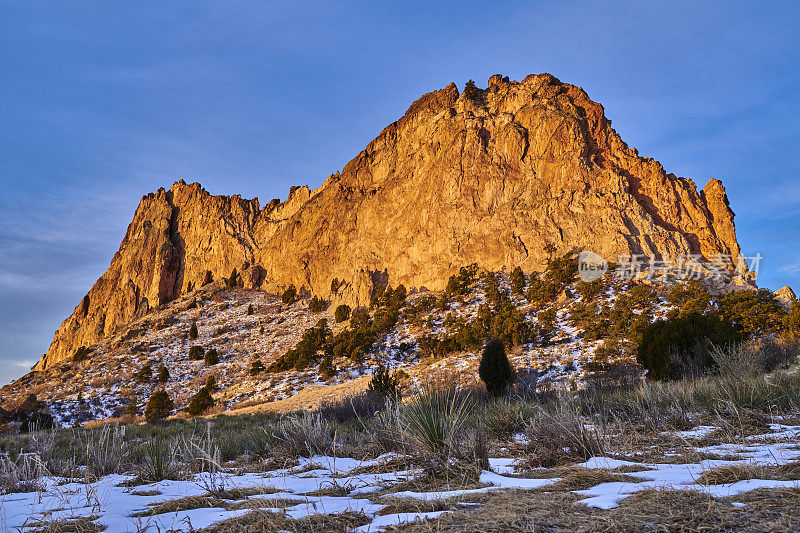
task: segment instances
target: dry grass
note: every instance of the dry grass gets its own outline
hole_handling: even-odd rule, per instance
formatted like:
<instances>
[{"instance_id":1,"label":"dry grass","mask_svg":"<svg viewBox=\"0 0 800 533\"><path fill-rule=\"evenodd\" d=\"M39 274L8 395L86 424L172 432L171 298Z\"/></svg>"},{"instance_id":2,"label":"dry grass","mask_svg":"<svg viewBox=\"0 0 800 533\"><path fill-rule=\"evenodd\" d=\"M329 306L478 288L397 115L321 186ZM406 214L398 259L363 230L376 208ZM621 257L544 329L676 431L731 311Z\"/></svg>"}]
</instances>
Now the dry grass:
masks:
<instances>
[{"instance_id":1,"label":"dry grass","mask_svg":"<svg viewBox=\"0 0 800 533\"><path fill-rule=\"evenodd\" d=\"M591 488L602 483L613 482L626 482L639 483L644 481L644 479L601 468L594 468L590 469L576 466L549 469L544 477L551 478L560 478L560 480L553 484L542 488L543 491L562 491L583 490Z\"/></svg>"},{"instance_id":2,"label":"dry grass","mask_svg":"<svg viewBox=\"0 0 800 533\"><path fill-rule=\"evenodd\" d=\"M773 480L782 480L787 481L800 480L800 460L783 465L758 465L745 463L720 466L706 471L696 480L695 484L706 485L718 485L735 483L739 481L752 479Z\"/></svg>"},{"instance_id":3,"label":"dry grass","mask_svg":"<svg viewBox=\"0 0 800 533\"><path fill-rule=\"evenodd\" d=\"M162 492L158 490L135 490L130 492L131 495L140 496L157 496L162 494Z\"/></svg>"},{"instance_id":4,"label":"dry grass","mask_svg":"<svg viewBox=\"0 0 800 533\"><path fill-rule=\"evenodd\" d=\"M95 533L103 531L105 528L94 521L99 517L93 515L89 517L70 518L66 519L46 521L37 521L26 525L30 528L25 530L34 533Z\"/></svg>"},{"instance_id":5,"label":"dry grass","mask_svg":"<svg viewBox=\"0 0 800 533\"><path fill-rule=\"evenodd\" d=\"M730 499L716 499L697 491L648 490L639 492L622 501L617 509L601 510L587 507L578 503L581 497L569 492L520 492L514 491L490 493L485 504L473 509L455 511L432 522L405 525L387 531L436 532L497 532L516 531L547 532L551 531L610 532L729 532L734 531L759 532L800 531L800 489L778 491L756 491ZM732 506L730 502L746 502L743 508Z\"/></svg>"},{"instance_id":6,"label":"dry grass","mask_svg":"<svg viewBox=\"0 0 800 533\"><path fill-rule=\"evenodd\" d=\"M312 515L305 518L293 520L286 517L282 514L259 510L255 510L242 516L229 519L221 522L201 531L205 533L275 532L282 531L289 531L297 533L348 532L359 526L370 523L371 520L361 513L349 512L327 515Z\"/></svg>"},{"instance_id":7,"label":"dry grass","mask_svg":"<svg viewBox=\"0 0 800 533\"><path fill-rule=\"evenodd\" d=\"M236 502L212 496L191 496L150 504L147 509L131 515L133 517L145 517L203 508L219 508L230 510L268 508L286 508L302 503L303 499L271 498L258 498L246 499Z\"/></svg>"}]
</instances>

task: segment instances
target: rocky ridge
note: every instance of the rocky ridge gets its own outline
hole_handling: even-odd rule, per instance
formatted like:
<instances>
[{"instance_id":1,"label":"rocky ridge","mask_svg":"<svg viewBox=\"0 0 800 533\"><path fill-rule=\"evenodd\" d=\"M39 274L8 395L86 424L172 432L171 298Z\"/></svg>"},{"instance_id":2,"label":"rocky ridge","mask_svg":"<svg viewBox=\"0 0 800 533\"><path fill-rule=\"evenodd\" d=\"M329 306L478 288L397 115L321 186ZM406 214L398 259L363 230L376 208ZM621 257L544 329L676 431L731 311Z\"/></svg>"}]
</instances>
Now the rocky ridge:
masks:
<instances>
[{"instance_id":1,"label":"rocky ridge","mask_svg":"<svg viewBox=\"0 0 800 533\"><path fill-rule=\"evenodd\" d=\"M628 253L671 257L696 254L708 259L720 254L740 258L731 209L722 182L712 178L700 191L692 180L669 175L657 161L641 156L621 140L602 110L581 88L563 83L549 74L530 75L520 83L495 74L477 97L467 97L453 84L420 97L399 120L389 125L339 173L333 174L319 188L293 187L286 201L273 200L262 208L258 199L210 195L199 184L180 182L144 197L110 266L57 331L52 344L34 368L42 371L70 357L78 347L93 345L155 309L201 286L229 275L233 267L242 273L241 286L275 292L292 283L301 290L355 305L366 303L377 286L403 283L410 289L440 289L459 267L473 262L494 271L519 265L527 271L541 270L551 255L589 248L610 259ZM332 293L332 279L340 280Z\"/></svg>"}]
</instances>

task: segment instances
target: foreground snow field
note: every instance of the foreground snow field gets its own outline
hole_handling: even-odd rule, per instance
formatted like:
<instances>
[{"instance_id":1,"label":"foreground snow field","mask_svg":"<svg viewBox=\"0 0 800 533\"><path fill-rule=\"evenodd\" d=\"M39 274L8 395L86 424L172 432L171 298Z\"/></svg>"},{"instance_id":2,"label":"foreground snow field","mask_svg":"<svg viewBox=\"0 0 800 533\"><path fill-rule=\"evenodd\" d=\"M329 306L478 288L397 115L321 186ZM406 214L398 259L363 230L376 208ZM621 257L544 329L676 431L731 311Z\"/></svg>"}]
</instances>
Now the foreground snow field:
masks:
<instances>
[{"instance_id":1,"label":"foreground snow field","mask_svg":"<svg viewBox=\"0 0 800 533\"><path fill-rule=\"evenodd\" d=\"M348 512L363 515L363 523L356 531L379 531L389 526L421 520L433 520L452 510L387 513L386 500L448 501L450 508L465 508L483 504L459 501L473 495L506 490L546 491L558 482L559 478L517 477L514 458L490 458L490 470L482 471L479 481L482 487L444 491L391 491L393 486L411 480L422 473L416 469L392 471L395 453L368 460L326 456L302 457L296 466L266 472L198 474L189 479L131 486L132 476L108 475L93 483L48 477L39 492L0 494L0 528L4 531L34 531L44 526L83 518L108 531L187 531L212 527L223 521L245 515L257 509L261 512L280 514L289 519L299 519L319 514L332 515ZM586 469L602 469L624 472L636 481L600 483L588 489L571 491L583 497L577 504L604 509L611 509L636 492L649 489L696 490L717 498L735 496L760 488L799 488L800 482L774 479L744 479L731 483L708 485L698 482L704 473L726 466L780 466L800 459L800 427L772 424L770 433L745 437L738 442L695 447L696 452L731 458L704 460L694 463L650 463L607 457L595 457L574 466ZM698 428L695 433L674 432L689 439L709 433L709 428ZM168 502L176 502L171 510L158 513ZM205 504L196 499L213 495Z\"/></svg>"}]
</instances>

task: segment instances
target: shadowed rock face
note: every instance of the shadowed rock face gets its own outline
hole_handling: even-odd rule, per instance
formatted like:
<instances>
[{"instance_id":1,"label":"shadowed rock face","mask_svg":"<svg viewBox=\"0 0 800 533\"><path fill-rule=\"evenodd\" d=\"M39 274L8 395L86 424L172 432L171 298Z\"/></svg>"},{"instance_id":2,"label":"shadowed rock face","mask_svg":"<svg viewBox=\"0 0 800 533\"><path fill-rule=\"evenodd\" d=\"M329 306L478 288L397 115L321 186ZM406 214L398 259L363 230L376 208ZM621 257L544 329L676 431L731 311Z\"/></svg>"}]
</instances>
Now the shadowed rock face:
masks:
<instances>
[{"instance_id":1,"label":"shadowed rock face","mask_svg":"<svg viewBox=\"0 0 800 533\"><path fill-rule=\"evenodd\" d=\"M545 74L527 76L521 83L492 75L479 103L462 96L454 84L420 97L399 120L389 125L357 156L316 190L294 187L285 203L274 200L260 209L258 199L210 195L197 184L178 183L143 197L112 264L56 333L52 344L35 368L43 369L71 355L77 347L94 343L148 310L212 279L226 277L236 267L245 286L277 291L291 283L304 290L329 297L333 277L343 282L333 299L359 305L367 302L375 284L405 284L407 288L440 289L460 266L475 262L492 271L519 265L527 271L542 270L553 246L557 253L589 248L610 259L626 253L657 254L673 257L683 254L740 256L731 212L722 182L712 179L699 193L693 181L668 174L656 160L641 157L624 143L606 119L601 105L590 100L583 90Z\"/></svg>"}]
</instances>

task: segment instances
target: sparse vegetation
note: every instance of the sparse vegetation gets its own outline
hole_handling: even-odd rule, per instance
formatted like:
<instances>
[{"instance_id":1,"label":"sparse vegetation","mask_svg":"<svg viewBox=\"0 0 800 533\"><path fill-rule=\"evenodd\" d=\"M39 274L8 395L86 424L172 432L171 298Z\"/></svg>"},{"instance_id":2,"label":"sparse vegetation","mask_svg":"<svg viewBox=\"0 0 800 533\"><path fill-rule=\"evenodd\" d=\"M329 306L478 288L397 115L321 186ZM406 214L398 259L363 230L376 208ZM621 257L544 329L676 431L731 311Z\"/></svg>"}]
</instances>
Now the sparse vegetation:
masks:
<instances>
[{"instance_id":1,"label":"sparse vegetation","mask_svg":"<svg viewBox=\"0 0 800 533\"><path fill-rule=\"evenodd\" d=\"M203 360L205 351L203 347L198 345L194 345L190 347L188 356L190 361L199 360Z\"/></svg>"},{"instance_id":2,"label":"sparse vegetation","mask_svg":"<svg viewBox=\"0 0 800 533\"><path fill-rule=\"evenodd\" d=\"M379 364L375 371L371 380L368 386L368 390L376 392L382 395L394 398L398 397L399 393L399 378L396 372L391 372L387 367L382 364Z\"/></svg>"},{"instance_id":3,"label":"sparse vegetation","mask_svg":"<svg viewBox=\"0 0 800 533\"><path fill-rule=\"evenodd\" d=\"M206 351L203 357L204 361L207 366L211 366L215 365L219 363L219 356L217 351L214 347Z\"/></svg>"},{"instance_id":4,"label":"sparse vegetation","mask_svg":"<svg viewBox=\"0 0 800 533\"><path fill-rule=\"evenodd\" d=\"M196 322L193 322L190 328L189 333L189 338L193 340L197 339L198 335L198 330Z\"/></svg>"},{"instance_id":5,"label":"sparse vegetation","mask_svg":"<svg viewBox=\"0 0 800 533\"><path fill-rule=\"evenodd\" d=\"M91 352L91 350L83 346L77 348L73 354L72 358L74 362L81 362L86 360Z\"/></svg>"},{"instance_id":6,"label":"sparse vegetation","mask_svg":"<svg viewBox=\"0 0 800 533\"><path fill-rule=\"evenodd\" d=\"M294 285L290 284L285 290L282 295L281 299L284 304L290 305L296 301L297 301L298 297L297 291Z\"/></svg>"},{"instance_id":7,"label":"sparse vegetation","mask_svg":"<svg viewBox=\"0 0 800 533\"><path fill-rule=\"evenodd\" d=\"M152 366L148 363L143 366L137 373L135 376L136 380L141 383L148 383L152 380L153 374Z\"/></svg>"},{"instance_id":8,"label":"sparse vegetation","mask_svg":"<svg viewBox=\"0 0 800 533\"><path fill-rule=\"evenodd\" d=\"M318 313L324 311L327 306L327 301L316 296L313 296L309 301L309 310L313 313Z\"/></svg>"},{"instance_id":9,"label":"sparse vegetation","mask_svg":"<svg viewBox=\"0 0 800 533\"><path fill-rule=\"evenodd\" d=\"M145 418L148 423L157 423L162 421L168 417L172 412L174 408L174 403L165 390L157 390L152 395L148 401L145 410Z\"/></svg>"},{"instance_id":10,"label":"sparse vegetation","mask_svg":"<svg viewBox=\"0 0 800 533\"><path fill-rule=\"evenodd\" d=\"M350 306L345 304L341 304L336 308L334 317L336 322L339 323L346 321L350 318L351 310Z\"/></svg>"},{"instance_id":11,"label":"sparse vegetation","mask_svg":"<svg viewBox=\"0 0 800 533\"><path fill-rule=\"evenodd\" d=\"M159 383L165 383L169 381L170 375L168 370L162 362L159 366L157 378Z\"/></svg>"},{"instance_id":12,"label":"sparse vegetation","mask_svg":"<svg viewBox=\"0 0 800 533\"><path fill-rule=\"evenodd\" d=\"M227 280L227 284L228 288L233 288L238 286L240 280L236 268L234 268L229 276Z\"/></svg>"}]
</instances>

